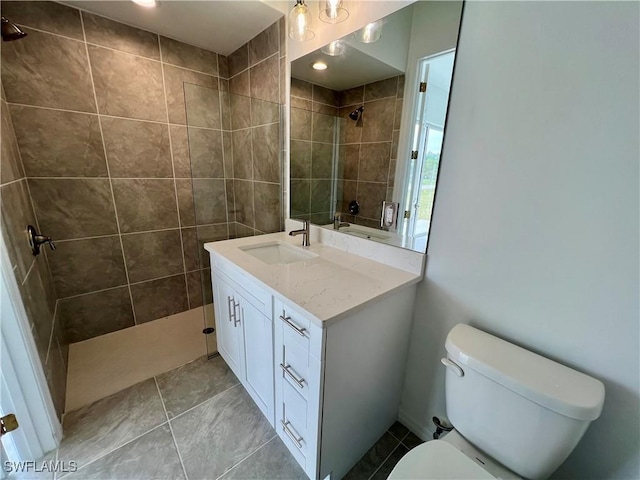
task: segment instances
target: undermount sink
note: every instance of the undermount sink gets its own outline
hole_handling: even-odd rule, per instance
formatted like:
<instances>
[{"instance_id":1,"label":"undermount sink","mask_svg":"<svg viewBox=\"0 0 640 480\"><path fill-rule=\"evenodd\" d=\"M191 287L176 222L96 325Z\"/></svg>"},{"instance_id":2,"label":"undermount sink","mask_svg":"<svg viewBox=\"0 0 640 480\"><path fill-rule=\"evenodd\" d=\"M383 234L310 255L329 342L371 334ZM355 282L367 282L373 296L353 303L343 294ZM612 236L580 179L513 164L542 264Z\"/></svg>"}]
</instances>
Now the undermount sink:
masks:
<instances>
[{"instance_id":1,"label":"undermount sink","mask_svg":"<svg viewBox=\"0 0 640 480\"><path fill-rule=\"evenodd\" d=\"M258 244L239 247L240 249L267 264L288 264L306 260L317 256L317 254L300 249L286 243L274 241Z\"/></svg>"}]
</instances>

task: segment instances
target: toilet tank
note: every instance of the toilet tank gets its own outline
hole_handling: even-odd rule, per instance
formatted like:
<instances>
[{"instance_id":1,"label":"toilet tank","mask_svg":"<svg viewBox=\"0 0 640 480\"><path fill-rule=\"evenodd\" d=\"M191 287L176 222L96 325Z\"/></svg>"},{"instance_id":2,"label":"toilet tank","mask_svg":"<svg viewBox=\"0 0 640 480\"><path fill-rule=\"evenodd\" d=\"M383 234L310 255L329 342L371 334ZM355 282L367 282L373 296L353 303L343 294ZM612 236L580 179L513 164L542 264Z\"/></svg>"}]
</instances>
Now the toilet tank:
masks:
<instances>
[{"instance_id":1,"label":"toilet tank","mask_svg":"<svg viewBox=\"0 0 640 480\"><path fill-rule=\"evenodd\" d=\"M600 381L468 325L458 324L450 332L446 341L447 358L446 391L447 416L455 428L471 443L517 474L529 479L544 479L560 466L577 444L592 421L600 415L604 400L604 386Z\"/></svg>"}]
</instances>

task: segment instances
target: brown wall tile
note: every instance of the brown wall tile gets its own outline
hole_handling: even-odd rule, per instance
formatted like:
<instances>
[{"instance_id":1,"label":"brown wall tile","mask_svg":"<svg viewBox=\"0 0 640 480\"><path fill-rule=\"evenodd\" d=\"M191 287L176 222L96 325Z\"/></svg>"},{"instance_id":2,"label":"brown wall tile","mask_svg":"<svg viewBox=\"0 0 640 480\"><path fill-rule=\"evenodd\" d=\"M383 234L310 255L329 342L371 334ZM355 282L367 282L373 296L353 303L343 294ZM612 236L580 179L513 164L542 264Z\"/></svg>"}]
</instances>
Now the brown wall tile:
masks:
<instances>
[{"instance_id":1,"label":"brown wall tile","mask_svg":"<svg viewBox=\"0 0 640 480\"><path fill-rule=\"evenodd\" d=\"M193 192L192 183L192 179L176 179L176 187L178 204L179 208L180 224L182 226L191 226L195 225L195 214Z\"/></svg>"},{"instance_id":2,"label":"brown wall tile","mask_svg":"<svg viewBox=\"0 0 640 480\"><path fill-rule=\"evenodd\" d=\"M360 150L360 166L359 181L381 182L386 183L388 180L388 175L390 156L391 142L375 143L362 144Z\"/></svg>"},{"instance_id":3,"label":"brown wall tile","mask_svg":"<svg viewBox=\"0 0 640 480\"><path fill-rule=\"evenodd\" d=\"M312 93L313 85L306 81L291 77L291 96L293 96L309 100L312 100Z\"/></svg>"},{"instance_id":4,"label":"brown wall tile","mask_svg":"<svg viewBox=\"0 0 640 480\"><path fill-rule=\"evenodd\" d=\"M96 15L86 12L82 12L87 42L146 57L156 60L160 59L158 40L158 35Z\"/></svg>"},{"instance_id":5,"label":"brown wall tile","mask_svg":"<svg viewBox=\"0 0 640 480\"><path fill-rule=\"evenodd\" d=\"M253 179L252 166L251 129L232 131L233 157L233 164L234 178L245 179Z\"/></svg>"},{"instance_id":6,"label":"brown wall tile","mask_svg":"<svg viewBox=\"0 0 640 480\"><path fill-rule=\"evenodd\" d=\"M181 124L185 125L187 122L185 108L185 95L184 84L197 85L214 89L218 89L218 82L216 77L165 64L163 65L165 85L167 107L170 123Z\"/></svg>"},{"instance_id":7,"label":"brown wall tile","mask_svg":"<svg viewBox=\"0 0 640 480\"><path fill-rule=\"evenodd\" d=\"M190 156L191 160L191 171L193 178L224 178L224 167L222 137L222 132L219 130L213 130L189 127L188 135Z\"/></svg>"},{"instance_id":8,"label":"brown wall tile","mask_svg":"<svg viewBox=\"0 0 640 480\"><path fill-rule=\"evenodd\" d=\"M80 40L83 40L83 34L79 11L73 8L49 1L2 1L2 15L8 17L17 24L31 27Z\"/></svg>"},{"instance_id":9,"label":"brown wall tile","mask_svg":"<svg viewBox=\"0 0 640 480\"><path fill-rule=\"evenodd\" d=\"M128 286L116 288L60 300L59 308L61 313L61 319L68 341L72 343L81 341L128 327L134 326L133 311Z\"/></svg>"},{"instance_id":10,"label":"brown wall tile","mask_svg":"<svg viewBox=\"0 0 640 480\"><path fill-rule=\"evenodd\" d=\"M123 235L122 240L124 251L124 256L130 283L138 282L173 275L184 272L184 266L182 258L182 245L179 229L162 231Z\"/></svg>"},{"instance_id":11,"label":"brown wall tile","mask_svg":"<svg viewBox=\"0 0 640 480\"><path fill-rule=\"evenodd\" d=\"M1 121L0 132L1 136L0 143L0 183L4 184L24 177L25 174L18 147L11 116L8 107L4 101L1 102Z\"/></svg>"},{"instance_id":12,"label":"brown wall tile","mask_svg":"<svg viewBox=\"0 0 640 480\"><path fill-rule=\"evenodd\" d=\"M281 150L279 126L278 123L259 127L251 128L253 155L253 179L259 181L279 183L281 175L280 160L280 154Z\"/></svg>"},{"instance_id":13,"label":"brown wall tile","mask_svg":"<svg viewBox=\"0 0 640 480\"><path fill-rule=\"evenodd\" d=\"M188 309L188 299L186 287L185 275L181 274L172 277L131 285L131 291L136 319L138 324L154 320L170 315L184 311Z\"/></svg>"},{"instance_id":14,"label":"brown wall tile","mask_svg":"<svg viewBox=\"0 0 640 480\"><path fill-rule=\"evenodd\" d=\"M225 189L225 181L222 179L193 179L193 189L196 225L204 225L222 223L227 223L227 211Z\"/></svg>"},{"instance_id":15,"label":"brown wall tile","mask_svg":"<svg viewBox=\"0 0 640 480\"><path fill-rule=\"evenodd\" d=\"M364 86L364 98L365 102L390 97L397 97L398 76L390 78L371 83Z\"/></svg>"},{"instance_id":16,"label":"brown wall tile","mask_svg":"<svg viewBox=\"0 0 640 480\"><path fill-rule=\"evenodd\" d=\"M165 99L163 89L163 79L160 63L133 55L90 45L88 46L96 94L100 113L110 115L147 120L166 121Z\"/></svg>"},{"instance_id":17,"label":"brown wall tile","mask_svg":"<svg viewBox=\"0 0 640 480\"><path fill-rule=\"evenodd\" d=\"M56 290L60 298L101 290L126 284L126 277L121 244L118 236L105 237L58 242L56 250L48 258Z\"/></svg>"},{"instance_id":18,"label":"brown wall tile","mask_svg":"<svg viewBox=\"0 0 640 480\"><path fill-rule=\"evenodd\" d=\"M250 68L250 91L251 97L276 103L279 102L280 95L279 94L279 59L276 54L262 62Z\"/></svg>"},{"instance_id":19,"label":"brown wall tile","mask_svg":"<svg viewBox=\"0 0 640 480\"><path fill-rule=\"evenodd\" d=\"M232 53L228 56L228 62L229 78L231 78L249 67L248 56L248 44L245 44Z\"/></svg>"},{"instance_id":20,"label":"brown wall tile","mask_svg":"<svg viewBox=\"0 0 640 480\"><path fill-rule=\"evenodd\" d=\"M107 169L99 122L97 115L12 105L10 109L12 119L16 128L18 142L27 175L39 177L55 177L59 176L70 177L107 177Z\"/></svg>"},{"instance_id":21,"label":"brown wall tile","mask_svg":"<svg viewBox=\"0 0 640 480\"><path fill-rule=\"evenodd\" d=\"M174 181L161 179L136 179L130 180L118 179L112 181L121 232L126 233L173 228L178 227L177 208Z\"/></svg>"},{"instance_id":22,"label":"brown wall tile","mask_svg":"<svg viewBox=\"0 0 640 480\"><path fill-rule=\"evenodd\" d=\"M27 187L27 180L23 180L0 187L1 227L2 234L6 243L10 260L15 269L16 278L20 284L24 279L33 261L33 255L27 244L27 234L26 227L30 224L36 227L37 223Z\"/></svg>"},{"instance_id":23,"label":"brown wall tile","mask_svg":"<svg viewBox=\"0 0 640 480\"><path fill-rule=\"evenodd\" d=\"M217 54L191 45L162 36L160 36L160 42L162 50L162 60L167 63L206 73L214 76L218 76L218 63Z\"/></svg>"},{"instance_id":24,"label":"brown wall tile","mask_svg":"<svg viewBox=\"0 0 640 480\"><path fill-rule=\"evenodd\" d=\"M229 81L229 92L236 95L242 95L248 97L251 95L251 92L249 80L249 70L247 70L233 77Z\"/></svg>"},{"instance_id":25,"label":"brown wall tile","mask_svg":"<svg viewBox=\"0 0 640 480\"><path fill-rule=\"evenodd\" d=\"M333 144L329 144L314 142L312 144L312 167L311 176L315 179L331 179L333 174L333 168L334 146Z\"/></svg>"},{"instance_id":26,"label":"brown wall tile","mask_svg":"<svg viewBox=\"0 0 640 480\"><path fill-rule=\"evenodd\" d=\"M391 141L392 137L395 111L395 99L384 99L366 103L363 115L362 142L372 142Z\"/></svg>"},{"instance_id":27,"label":"brown wall tile","mask_svg":"<svg viewBox=\"0 0 640 480\"><path fill-rule=\"evenodd\" d=\"M312 143L307 141L295 140L291 140L290 145L290 174L291 178L311 178L311 155Z\"/></svg>"},{"instance_id":28,"label":"brown wall tile","mask_svg":"<svg viewBox=\"0 0 640 480\"><path fill-rule=\"evenodd\" d=\"M201 86L188 83L184 83L184 93L187 116L187 125L191 126L215 129L222 129L220 103L220 92L216 89Z\"/></svg>"},{"instance_id":29,"label":"brown wall tile","mask_svg":"<svg viewBox=\"0 0 640 480\"><path fill-rule=\"evenodd\" d=\"M17 42L4 42L2 50L2 80L8 102L88 112L95 112L95 103L86 52L84 43L53 35L32 30L24 29L29 35ZM34 76L34 71L39 73Z\"/></svg>"},{"instance_id":30,"label":"brown wall tile","mask_svg":"<svg viewBox=\"0 0 640 480\"><path fill-rule=\"evenodd\" d=\"M103 117L101 121L104 138L104 147L106 151L110 175L114 178L133 178L137 177L160 178L172 178L173 174L168 126L164 124L116 118Z\"/></svg>"},{"instance_id":31,"label":"brown wall tile","mask_svg":"<svg viewBox=\"0 0 640 480\"><path fill-rule=\"evenodd\" d=\"M252 66L279 51L279 39L278 22L276 22L264 30L251 40L248 43L249 66Z\"/></svg>"},{"instance_id":32,"label":"brown wall tile","mask_svg":"<svg viewBox=\"0 0 640 480\"><path fill-rule=\"evenodd\" d=\"M254 198L255 204L260 206L260 214L255 217L255 228L260 231L265 233L269 233L281 231L281 207L280 186L277 184L254 182Z\"/></svg>"},{"instance_id":33,"label":"brown wall tile","mask_svg":"<svg viewBox=\"0 0 640 480\"><path fill-rule=\"evenodd\" d=\"M188 131L186 127L170 125L169 128L171 142L173 162L174 172L176 178L191 178L191 165L189 151Z\"/></svg>"},{"instance_id":34,"label":"brown wall tile","mask_svg":"<svg viewBox=\"0 0 640 480\"><path fill-rule=\"evenodd\" d=\"M51 236L55 240L60 240L114 234L118 233L110 186L108 179L92 179L76 178L70 179L44 178L42 179L29 179L29 187L35 209L38 213L38 222L43 234Z\"/></svg>"},{"instance_id":35,"label":"brown wall tile","mask_svg":"<svg viewBox=\"0 0 640 480\"><path fill-rule=\"evenodd\" d=\"M253 228L254 222L254 205L253 184L251 181L237 180L234 180L234 191L236 215L236 221Z\"/></svg>"}]
</instances>

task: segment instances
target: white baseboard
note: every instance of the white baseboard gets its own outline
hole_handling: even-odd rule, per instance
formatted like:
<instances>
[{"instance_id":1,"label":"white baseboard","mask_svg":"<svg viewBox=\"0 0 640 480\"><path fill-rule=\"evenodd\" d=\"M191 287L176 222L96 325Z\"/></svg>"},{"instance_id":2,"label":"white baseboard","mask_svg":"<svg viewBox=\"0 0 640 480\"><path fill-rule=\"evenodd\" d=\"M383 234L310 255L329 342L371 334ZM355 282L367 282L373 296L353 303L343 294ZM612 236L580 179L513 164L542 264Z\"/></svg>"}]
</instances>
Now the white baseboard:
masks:
<instances>
[{"instance_id":1,"label":"white baseboard","mask_svg":"<svg viewBox=\"0 0 640 480\"><path fill-rule=\"evenodd\" d=\"M433 440L433 433L435 433L435 426L430 422L426 425L416 420L405 411L401 408L399 412L398 420L407 427L421 439L425 441Z\"/></svg>"}]
</instances>

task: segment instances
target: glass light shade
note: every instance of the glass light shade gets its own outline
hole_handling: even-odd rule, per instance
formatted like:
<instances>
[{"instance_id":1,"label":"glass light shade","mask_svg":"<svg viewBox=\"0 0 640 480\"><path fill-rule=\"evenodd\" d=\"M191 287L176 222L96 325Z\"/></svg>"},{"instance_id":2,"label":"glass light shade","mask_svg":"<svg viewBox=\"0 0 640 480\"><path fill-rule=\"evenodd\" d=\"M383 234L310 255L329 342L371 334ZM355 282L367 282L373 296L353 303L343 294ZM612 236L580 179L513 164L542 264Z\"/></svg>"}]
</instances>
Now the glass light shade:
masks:
<instances>
[{"instance_id":1,"label":"glass light shade","mask_svg":"<svg viewBox=\"0 0 640 480\"><path fill-rule=\"evenodd\" d=\"M331 56L338 56L342 55L345 51L345 45L341 40L336 40L321 48L322 53Z\"/></svg>"},{"instance_id":2,"label":"glass light shade","mask_svg":"<svg viewBox=\"0 0 640 480\"><path fill-rule=\"evenodd\" d=\"M289 14L288 21L289 26L288 29L288 33L290 38L297 41L307 41L312 39L316 36L312 30L311 32L312 16L308 7L305 5L303 0L297 0L297 2Z\"/></svg>"},{"instance_id":3,"label":"glass light shade","mask_svg":"<svg viewBox=\"0 0 640 480\"><path fill-rule=\"evenodd\" d=\"M381 38L383 22L380 20L375 22L370 23L363 28L359 30L354 34L357 40L363 43L373 43L377 41Z\"/></svg>"},{"instance_id":4,"label":"glass light shade","mask_svg":"<svg viewBox=\"0 0 640 480\"><path fill-rule=\"evenodd\" d=\"M349 17L349 13L347 9L342 6L343 2L342 0L325 0L325 7L320 10L319 16L320 20L326 23L336 24L345 21Z\"/></svg>"}]
</instances>

